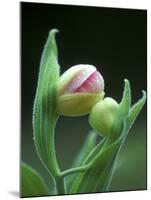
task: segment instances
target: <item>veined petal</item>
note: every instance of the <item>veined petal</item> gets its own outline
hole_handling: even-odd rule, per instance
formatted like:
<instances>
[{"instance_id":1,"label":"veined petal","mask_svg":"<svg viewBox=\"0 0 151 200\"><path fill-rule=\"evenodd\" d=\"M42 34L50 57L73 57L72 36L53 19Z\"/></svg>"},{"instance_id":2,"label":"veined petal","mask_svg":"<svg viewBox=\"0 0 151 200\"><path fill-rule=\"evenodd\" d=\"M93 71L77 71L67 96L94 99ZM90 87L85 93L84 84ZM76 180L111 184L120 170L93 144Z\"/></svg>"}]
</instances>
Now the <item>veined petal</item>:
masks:
<instances>
[{"instance_id":1,"label":"veined petal","mask_svg":"<svg viewBox=\"0 0 151 200\"><path fill-rule=\"evenodd\" d=\"M79 92L82 93L80 92L84 93L82 92L86 93L84 92L89 93L98 93L103 91L104 89L104 82L103 78L99 72L97 71L95 71L75 90L75 92Z\"/></svg>"}]
</instances>

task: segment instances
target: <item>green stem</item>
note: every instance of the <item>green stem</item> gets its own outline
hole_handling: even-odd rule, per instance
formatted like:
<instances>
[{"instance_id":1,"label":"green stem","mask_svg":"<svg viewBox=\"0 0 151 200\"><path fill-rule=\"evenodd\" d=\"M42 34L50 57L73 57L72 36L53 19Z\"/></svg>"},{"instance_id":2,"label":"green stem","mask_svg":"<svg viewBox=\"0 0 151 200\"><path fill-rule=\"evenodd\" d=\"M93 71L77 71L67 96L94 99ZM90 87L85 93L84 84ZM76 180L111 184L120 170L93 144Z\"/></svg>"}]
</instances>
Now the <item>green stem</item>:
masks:
<instances>
[{"instance_id":1,"label":"green stem","mask_svg":"<svg viewBox=\"0 0 151 200\"><path fill-rule=\"evenodd\" d=\"M50 148L49 154L50 156L50 160L48 160L52 163L49 165L51 165L50 169L53 174L54 177L60 176L61 172L59 167L56 155L55 146L55 128L57 120L57 118L53 124L52 130L50 131L52 131L49 138L48 139L48 143L50 144L48 144Z\"/></svg>"},{"instance_id":2,"label":"green stem","mask_svg":"<svg viewBox=\"0 0 151 200\"><path fill-rule=\"evenodd\" d=\"M90 167L90 164L86 164L88 165L84 165L80 167L73 168L66 170L61 173L61 176L64 177L71 174L76 173L84 172L86 170Z\"/></svg>"},{"instance_id":3,"label":"green stem","mask_svg":"<svg viewBox=\"0 0 151 200\"><path fill-rule=\"evenodd\" d=\"M58 176L60 177L56 177L55 179L57 194L59 195L66 194L66 190L65 186L64 177Z\"/></svg>"}]
</instances>

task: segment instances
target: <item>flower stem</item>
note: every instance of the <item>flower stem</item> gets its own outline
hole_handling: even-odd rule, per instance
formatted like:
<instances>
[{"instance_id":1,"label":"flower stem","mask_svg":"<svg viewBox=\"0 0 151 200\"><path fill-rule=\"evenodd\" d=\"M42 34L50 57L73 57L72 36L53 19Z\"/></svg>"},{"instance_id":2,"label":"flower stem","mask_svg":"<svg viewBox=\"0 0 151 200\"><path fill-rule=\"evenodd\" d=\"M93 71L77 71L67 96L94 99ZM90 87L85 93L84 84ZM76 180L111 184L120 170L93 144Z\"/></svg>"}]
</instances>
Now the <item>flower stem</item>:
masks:
<instances>
[{"instance_id":1,"label":"flower stem","mask_svg":"<svg viewBox=\"0 0 151 200\"><path fill-rule=\"evenodd\" d=\"M60 177L56 177L55 179L57 194L59 195L66 194L66 190L65 186L64 177L58 176Z\"/></svg>"}]
</instances>

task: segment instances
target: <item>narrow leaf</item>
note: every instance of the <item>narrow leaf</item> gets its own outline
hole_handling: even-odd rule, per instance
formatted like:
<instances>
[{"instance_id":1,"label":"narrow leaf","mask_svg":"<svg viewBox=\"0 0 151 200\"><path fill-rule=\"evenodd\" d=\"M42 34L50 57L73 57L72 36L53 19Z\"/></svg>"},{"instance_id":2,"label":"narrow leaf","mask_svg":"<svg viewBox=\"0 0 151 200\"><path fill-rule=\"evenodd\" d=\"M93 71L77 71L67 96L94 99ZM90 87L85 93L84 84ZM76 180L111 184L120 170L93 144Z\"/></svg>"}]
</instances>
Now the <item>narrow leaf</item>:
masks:
<instances>
[{"instance_id":1,"label":"narrow leaf","mask_svg":"<svg viewBox=\"0 0 151 200\"><path fill-rule=\"evenodd\" d=\"M84 160L83 164L87 164L91 162L97 155L99 152L103 150L103 146L104 147L107 140L108 139L105 138L101 139L101 140L95 147L94 149L93 147L93 149L87 156Z\"/></svg>"},{"instance_id":2,"label":"narrow leaf","mask_svg":"<svg viewBox=\"0 0 151 200\"><path fill-rule=\"evenodd\" d=\"M36 147L39 157L51 175L59 175L60 171L58 165L55 152L54 139L54 130L57 118L56 107L56 86L59 76L59 67L60 69L57 59L57 48L55 40L55 35L57 31L58 30L54 29L50 31L50 32L46 43L43 52L40 65L40 69L38 81L36 94L33 111L33 123L34 139Z\"/></svg>"},{"instance_id":3,"label":"narrow leaf","mask_svg":"<svg viewBox=\"0 0 151 200\"><path fill-rule=\"evenodd\" d=\"M94 159L98 156L98 154L100 155L103 151L104 147L106 146L107 140L106 138L103 138L87 156L84 160L83 164L82 162L83 165L92 163ZM77 177L72 185L70 185L70 187L72 186L71 190L69 191L72 193L74 193L75 187L76 184L80 183L81 180L85 172L86 173L88 171L90 170L88 170L84 172L81 172L83 173L77 175L76 177Z\"/></svg>"},{"instance_id":4,"label":"narrow leaf","mask_svg":"<svg viewBox=\"0 0 151 200\"><path fill-rule=\"evenodd\" d=\"M49 195L49 191L43 179L39 173L28 165L24 163L22 163L21 166L21 197L30 197L34 196Z\"/></svg>"},{"instance_id":5,"label":"narrow leaf","mask_svg":"<svg viewBox=\"0 0 151 200\"><path fill-rule=\"evenodd\" d=\"M123 80L125 81L125 83L123 95L120 105L120 111L121 117L123 114L123 118L124 117L128 115L131 104L131 95L130 84L128 80L127 79Z\"/></svg>"},{"instance_id":6,"label":"narrow leaf","mask_svg":"<svg viewBox=\"0 0 151 200\"><path fill-rule=\"evenodd\" d=\"M80 193L100 192L105 192L108 185L108 183L111 178L112 173L116 159L117 156L120 149L121 143L122 145L121 139L120 139L115 142L107 147L103 150L98 153L96 157L92 160L92 163L91 168L82 173L78 176L77 177L73 184L70 192L71 194Z\"/></svg>"},{"instance_id":7,"label":"narrow leaf","mask_svg":"<svg viewBox=\"0 0 151 200\"><path fill-rule=\"evenodd\" d=\"M130 112L129 116L126 121L126 124L127 132L129 131L133 124L139 114L145 103L146 99L146 93L147 92L143 91L143 97L135 104L134 104L130 110Z\"/></svg>"},{"instance_id":8,"label":"narrow leaf","mask_svg":"<svg viewBox=\"0 0 151 200\"><path fill-rule=\"evenodd\" d=\"M122 132L123 134L124 122L129 114L131 103L131 91L129 81L125 79L125 83L123 95L121 102L120 102L118 110L114 119L113 125L111 129L111 133L110 136L111 140L115 140L119 137ZM125 131L124 132L125 134Z\"/></svg>"}]
</instances>

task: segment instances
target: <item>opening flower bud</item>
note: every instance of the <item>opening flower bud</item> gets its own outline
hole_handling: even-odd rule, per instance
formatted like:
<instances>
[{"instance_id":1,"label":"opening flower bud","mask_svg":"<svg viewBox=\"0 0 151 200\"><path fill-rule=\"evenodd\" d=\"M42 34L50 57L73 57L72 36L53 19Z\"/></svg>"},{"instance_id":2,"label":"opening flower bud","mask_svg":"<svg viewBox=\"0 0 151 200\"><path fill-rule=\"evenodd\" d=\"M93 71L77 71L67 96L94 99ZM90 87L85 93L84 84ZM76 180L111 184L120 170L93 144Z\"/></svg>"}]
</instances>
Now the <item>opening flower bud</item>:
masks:
<instances>
[{"instance_id":1,"label":"opening flower bud","mask_svg":"<svg viewBox=\"0 0 151 200\"><path fill-rule=\"evenodd\" d=\"M101 135L105 137L109 135L111 133L111 129L113 124L114 118L119 105L115 100L109 97L107 97L103 100L99 102L93 107L91 112L89 116L89 122L92 127Z\"/></svg>"},{"instance_id":2,"label":"opening flower bud","mask_svg":"<svg viewBox=\"0 0 151 200\"><path fill-rule=\"evenodd\" d=\"M58 82L57 90L58 94L58 111L61 115L70 116L80 116L89 113L93 105L100 101L104 96L104 81L102 76L101 75L94 66L90 65L79 64L81 65L77 65L70 68L64 73L60 76L60 78Z\"/></svg>"}]
</instances>

